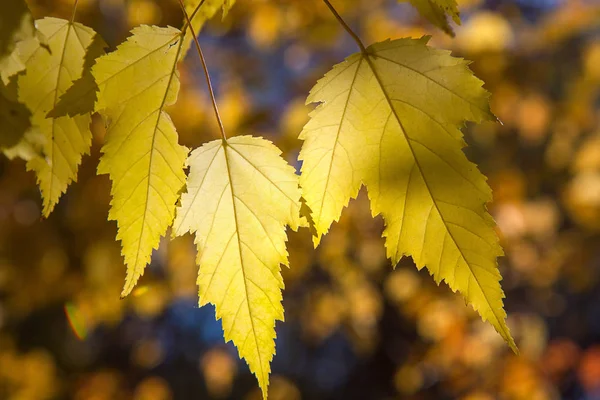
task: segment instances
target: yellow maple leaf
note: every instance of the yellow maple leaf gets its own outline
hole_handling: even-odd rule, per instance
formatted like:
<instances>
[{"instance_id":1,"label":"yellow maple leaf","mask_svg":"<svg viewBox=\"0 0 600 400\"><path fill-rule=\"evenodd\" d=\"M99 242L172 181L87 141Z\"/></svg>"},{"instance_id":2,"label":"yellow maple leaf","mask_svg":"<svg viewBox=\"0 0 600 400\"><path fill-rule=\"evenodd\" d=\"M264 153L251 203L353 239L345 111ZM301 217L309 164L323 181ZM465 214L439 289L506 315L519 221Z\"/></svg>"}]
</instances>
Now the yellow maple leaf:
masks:
<instances>
[{"instance_id":1,"label":"yellow maple leaf","mask_svg":"<svg viewBox=\"0 0 600 400\"><path fill-rule=\"evenodd\" d=\"M284 286L280 271L280 264L288 265L285 225L297 229L300 222L300 193L297 174L280 156L281 151L267 140L248 136L241 136L229 139L212 141L193 151L187 162L191 168L187 183L187 192L183 194L174 225L175 234L194 233L198 252L199 277L198 278L200 305L211 303L215 305L217 318L221 318L226 341L232 340L256 377L266 400L271 361L275 351L275 320L283 320L282 291Z\"/></svg>"},{"instance_id":2,"label":"yellow maple leaf","mask_svg":"<svg viewBox=\"0 0 600 400\"><path fill-rule=\"evenodd\" d=\"M19 100L32 111L32 124L37 126L42 135L46 138L43 151L45 157L32 157L27 164L27 168L35 171L43 197L43 215L48 216L70 183L76 179L77 170L83 155L89 152L91 137L89 126L91 119L90 114L74 117L46 118L46 114L55 106L59 98L71 85L73 81L82 75L86 53L94 42L96 34L92 29L79 24L56 18L46 18L36 21L37 28L48 40L47 47L36 37L19 42L17 48L19 58L26 67L26 72L18 77Z\"/></svg>"},{"instance_id":3,"label":"yellow maple leaf","mask_svg":"<svg viewBox=\"0 0 600 400\"><path fill-rule=\"evenodd\" d=\"M352 55L323 77L312 90L307 102L320 102L300 136L305 141L300 154L303 163L300 181L307 204L311 208L316 229L315 245L339 216L351 197L355 197L363 183L367 187L373 215L382 214L386 225L385 232L387 255L395 265L403 255L411 255L419 269L426 266L437 282L444 280L454 291L458 290L483 318L489 321L516 352L516 347L505 322L506 314L503 309L503 294L496 258L503 254L494 230L495 223L486 210L486 203L492 200L491 192L484 177L462 152L464 142L459 128L465 120L477 122L496 119L489 109L488 94L467 67L468 62L426 45L428 38L387 41L371 45L365 52Z\"/></svg>"},{"instance_id":4,"label":"yellow maple leaf","mask_svg":"<svg viewBox=\"0 0 600 400\"><path fill-rule=\"evenodd\" d=\"M178 144L178 136L172 121L163 108L175 102L179 89L179 76L177 65L180 55L181 32L174 28L141 26L132 30L132 35L112 53L99 58L91 70L99 90L96 108L107 122L107 132L97 173L108 174L112 181L111 193L113 197L109 217L118 223L118 237L122 242L122 250L127 266L127 279L121 296L129 295L150 260L152 249L157 247L160 239L173 220L178 193L186 180L183 168L188 149Z\"/></svg>"},{"instance_id":5,"label":"yellow maple leaf","mask_svg":"<svg viewBox=\"0 0 600 400\"><path fill-rule=\"evenodd\" d=\"M460 15L456 0L398 0L401 1L408 1L418 10L420 14L433 24L451 36L454 36L454 32L448 21L448 16L450 16L456 24L461 25Z\"/></svg>"}]
</instances>

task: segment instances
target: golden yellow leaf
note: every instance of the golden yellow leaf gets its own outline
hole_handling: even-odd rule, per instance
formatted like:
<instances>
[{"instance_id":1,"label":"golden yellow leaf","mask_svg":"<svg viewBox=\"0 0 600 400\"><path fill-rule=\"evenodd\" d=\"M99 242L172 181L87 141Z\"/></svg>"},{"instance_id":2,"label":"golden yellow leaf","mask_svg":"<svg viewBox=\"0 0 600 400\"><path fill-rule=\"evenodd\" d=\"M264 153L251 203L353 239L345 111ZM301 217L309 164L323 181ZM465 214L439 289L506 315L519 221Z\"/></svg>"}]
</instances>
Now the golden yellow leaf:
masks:
<instances>
[{"instance_id":1,"label":"golden yellow leaf","mask_svg":"<svg viewBox=\"0 0 600 400\"><path fill-rule=\"evenodd\" d=\"M312 90L307 102L320 102L300 136L305 141L299 156L303 163L300 181L307 204L311 208L316 229L315 245L339 216L351 197L355 197L362 184L367 186L373 215L382 214L386 225L384 234L388 256L395 265L404 255L411 255L419 269L426 266L437 282L444 280L454 291L458 290L482 317L490 322L516 352L516 347L505 322L506 314L503 309L503 294L496 258L503 254L494 230L495 223L486 210L486 205L493 197L484 177L462 152L464 142L459 128L465 120L478 122L495 119L489 108L488 94L467 67L468 62L426 45L428 37L417 40L403 39L373 44L363 53L355 54L326 74Z\"/></svg>"},{"instance_id":2,"label":"golden yellow leaf","mask_svg":"<svg viewBox=\"0 0 600 400\"><path fill-rule=\"evenodd\" d=\"M198 278L200 305L211 303L215 305L217 318L221 318L226 340L232 340L256 377L266 400L271 361L275 351L275 320L283 320L282 294L283 282L280 272L280 264L288 265L286 224L296 230L300 222L300 192L296 172L280 156L281 151L270 142L260 138L241 136L229 139L212 141L193 151L187 162L191 168L187 183L187 192L183 194L174 225L175 234L194 233L198 252L199 277Z\"/></svg>"},{"instance_id":3,"label":"golden yellow leaf","mask_svg":"<svg viewBox=\"0 0 600 400\"><path fill-rule=\"evenodd\" d=\"M175 102L179 89L179 74L176 66L180 56L180 47L181 32L174 28L141 26L132 30L132 35L112 53L99 58L92 69L99 90L96 108L107 123L107 132L97 173L108 174L112 181L111 193L113 197L109 217L118 223L118 237L122 242L122 250L127 266L127 276L122 296L130 293L150 259L152 250L158 246L159 240L173 220L178 193L186 180L183 168L188 149L178 144L178 136L172 121L163 108Z\"/></svg>"},{"instance_id":4,"label":"golden yellow leaf","mask_svg":"<svg viewBox=\"0 0 600 400\"><path fill-rule=\"evenodd\" d=\"M48 40L48 48L35 37L18 43L18 56L26 67L26 72L18 77L19 101L26 105L32 113L32 124L37 126L46 139L44 147L44 157L34 157L28 161L27 168L36 172L37 178L43 197L43 215L48 216L69 184L76 179L77 171L83 155L88 153L91 143L91 133L89 127L91 118L89 114L75 117L46 118L47 113L55 106L59 98L71 85L73 81L82 75L86 53L94 41L96 34L92 29L79 24L56 18L46 18L36 22L37 28Z\"/></svg>"}]
</instances>

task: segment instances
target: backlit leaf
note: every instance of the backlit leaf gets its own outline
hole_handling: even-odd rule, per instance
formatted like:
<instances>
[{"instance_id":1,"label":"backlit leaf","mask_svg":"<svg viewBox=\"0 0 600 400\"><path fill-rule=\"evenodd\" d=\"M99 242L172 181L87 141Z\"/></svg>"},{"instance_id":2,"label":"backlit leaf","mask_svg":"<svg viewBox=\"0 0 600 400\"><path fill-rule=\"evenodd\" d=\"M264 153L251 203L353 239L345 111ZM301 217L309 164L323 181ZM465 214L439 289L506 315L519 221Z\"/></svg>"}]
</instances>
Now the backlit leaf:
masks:
<instances>
[{"instance_id":1,"label":"backlit leaf","mask_svg":"<svg viewBox=\"0 0 600 400\"><path fill-rule=\"evenodd\" d=\"M311 208L316 229L315 245L339 216L351 197L355 197L363 183L367 187L373 215L382 214L386 225L384 234L388 256L395 265L404 255L411 255L419 269L426 266L437 282L444 280L454 291L458 290L482 317L490 322L516 352L516 347L505 322L506 314L503 309L503 294L496 258L503 254L494 230L495 223L486 210L486 205L493 197L484 177L462 152L464 144L460 127L465 120L478 122L495 119L489 108L488 94L467 67L468 62L426 45L428 37L417 40L403 39L378 43L369 47L366 54L355 54L336 66L313 88L307 102L320 102L300 136L304 142L300 155L303 163L300 181L307 204Z\"/></svg>"},{"instance_id":2,"label":"backlit leaf","mask_svg":"<svg viewBox=\"0 0 600 400\"><path fill-rule=\"evenodd\" d=\"M212 141L193 151L187 162L191 168L187 183L187 192L183 194L174 225L175 234L181 235L187 232L194 232L198 253L199 276L198 278L200 305L211 303L215 305L217 318L221 318L226 340L232 340L256 377L266 400L271 361L275 351L275 320L283 320L282 294L283 282L280 272L280 264L288 265L286 224L296 230L300 222L300 193L296 172L280 156L281 151L265 139L246 136L230 138L226 144L221 140Z\"/></svg>"},{"instance_id":3,"label":"backlit leaf","mask_svg":"<svg viewBox=\"0 0 600 400\"><path fill-rule=\"evenodd\" d=\"M131 36L113 52L98 59L92 71L99 90L96 108L106 121L107 130L98 172L109 175L112 181L112 199L109 218L118 222L118 237L122 242L122 250L127 266L127 276L122 296L130 293L150 260L152 250L158 246L159 240L173 220L178 193L185 181L184 164L188 149L178 144L178 136L172 121L163 108L175 102L179 91L179 76L177 65L180 55L181 32L177 29L143 26L133 29Z\"/></svg>"}]
</instances>

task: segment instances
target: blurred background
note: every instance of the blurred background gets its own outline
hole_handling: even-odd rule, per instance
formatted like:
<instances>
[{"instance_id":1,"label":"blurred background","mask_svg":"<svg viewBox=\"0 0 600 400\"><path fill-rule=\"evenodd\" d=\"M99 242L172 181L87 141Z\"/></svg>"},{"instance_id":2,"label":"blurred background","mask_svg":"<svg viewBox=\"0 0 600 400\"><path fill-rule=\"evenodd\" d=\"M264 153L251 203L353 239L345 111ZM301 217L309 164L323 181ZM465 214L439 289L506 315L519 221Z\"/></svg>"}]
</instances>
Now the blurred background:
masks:
<instances>
[{"instance_id":1,"label":"blurred background","mask_svg":"<svg viewBox=\"0 0 600 400\"><path fill-rule=\"evenodd\" d=\"M291 269L284 268L286 322L277 324L277 349L269 391L271 400L329 399L600 400L600 0L459 0L462 21L453 39L424 21L409 4L390 0L335 0L331 1L367 44L385 39L433 34L432 44L474 61L471 67L492 93L492 109L504 124L469 125L465 130L469 156L487 176L495 194L491 207L507 255L499 260L508 319L522 355L514 356L499 336L443 284L438 288L425 270L418 272L410 259L404 259L394 270L385 256L380 218L372 219L364 192L350 204L317 251L313 251L308 230L290 234ZM0 399L29 400L63 399L98 400L261 399L257 383L231 344L224 344L220 322L215 321L213 307L197 308L195 249L190 236L163 241L135 292L125 300L118 299L126 275L116 236L116 222L107 222L110 183L107 176L94 175L105 130L100 119L94 119L92 156L85 156L79 175L48 220L40 217L40 196L32 173L25 172L24 163L0 158ZM309 89L330 67L358 49L319 0L239 0L227 17L214 19L200 35L228 134L261 135L274 141L294 166L301 143L296 139L312 107L303 105ZM79 0L77 20L96 29L113 49L138 24L181 25L182 15L175 0ZM197 54L191 51L181 69L182 87L177 104L169 109L183 144L193 147L218 136ZM72 0L30 0L33 16L71 17Z\"/></svg>"}]
</instances>

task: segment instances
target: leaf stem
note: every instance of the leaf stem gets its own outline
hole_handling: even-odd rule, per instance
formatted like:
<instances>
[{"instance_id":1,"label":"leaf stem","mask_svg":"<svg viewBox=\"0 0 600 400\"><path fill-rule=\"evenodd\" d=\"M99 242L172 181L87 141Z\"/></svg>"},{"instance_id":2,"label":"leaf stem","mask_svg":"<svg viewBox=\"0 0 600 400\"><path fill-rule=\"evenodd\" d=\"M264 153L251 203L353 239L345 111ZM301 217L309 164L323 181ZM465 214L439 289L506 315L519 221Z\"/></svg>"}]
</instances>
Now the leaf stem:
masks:
<instances>
[{"instance_id":1,"label":"leaf stem","mask_svg":"<svg viewBox=\"0 0 600 400\"><path fill-rule=\"evenodd\" d=\"M201 1L196 7L189 18L186 17L185 23L181 30L184 35L186 31L189 26L191 26L191 22L189 21L193 20L196 14L200 9L205 2L207 0L201 0ZM185 9L183 9L184 13L185 15Z\"/></svg>"},{"instance_id":2,"label":"leaf stem","mask_svg":"<svg viewBox=\"0 0 600 400\"><path fill-rule=\"evenodd\" d=\"M328 0L323 0L324 2L339 22L354 40L357 44L363 54L367 53L366 49L364 45L358 36L349 26L342 18L333 6Z\"/></svg>"},{"instance_id":3,"label":"leaf stem","mask_svg":"<svg viewBox=\"0 0 600 400\"><path fill-rule=\"evenodd\" d=\"M78 1L80 0L75 0L72 15L70 23L73 24L75 20L76 10L77 12Z\"/></svg>"},{"instance_id":4,"label":"leaf stem","mask_svg":"<svg viewBox=\"0 0 600 400\"><path fill-rule=\"evenodd\" d=\"M227 139L222 121L220 116L215 97L209 73L207 67L205 59L198 40L196 34L192 25L191 20L185 9L183 2L183 0L179 0L180 5L186 19L194 40L198 54L200 58L209 91L210 96L213 107L215 114L220 130L223 142L226 143Z\"/></svg>"}]
</instances>

